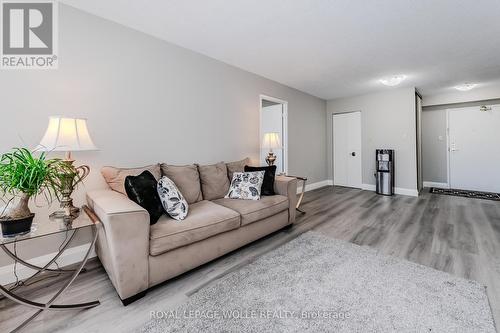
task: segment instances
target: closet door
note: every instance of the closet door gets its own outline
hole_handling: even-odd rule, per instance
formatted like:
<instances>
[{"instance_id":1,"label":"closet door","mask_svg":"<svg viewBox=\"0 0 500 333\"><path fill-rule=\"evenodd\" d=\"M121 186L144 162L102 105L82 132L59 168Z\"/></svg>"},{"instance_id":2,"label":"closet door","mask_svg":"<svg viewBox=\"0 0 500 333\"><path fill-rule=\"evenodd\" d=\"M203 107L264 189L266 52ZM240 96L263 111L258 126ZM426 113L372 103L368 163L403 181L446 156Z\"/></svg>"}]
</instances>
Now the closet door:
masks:
<instances>
[{"instance_id":1,"label":"closet door","mask_svg":"<svg viewBox=\"0 0 500 333\"><path fill-rule=\"evenodd\" d=\"M361 130L361 112L350 112L352 113L333 114L333 121L333 179L334 185L358 188L362 187Z\"/></svg>"}]
</instances>

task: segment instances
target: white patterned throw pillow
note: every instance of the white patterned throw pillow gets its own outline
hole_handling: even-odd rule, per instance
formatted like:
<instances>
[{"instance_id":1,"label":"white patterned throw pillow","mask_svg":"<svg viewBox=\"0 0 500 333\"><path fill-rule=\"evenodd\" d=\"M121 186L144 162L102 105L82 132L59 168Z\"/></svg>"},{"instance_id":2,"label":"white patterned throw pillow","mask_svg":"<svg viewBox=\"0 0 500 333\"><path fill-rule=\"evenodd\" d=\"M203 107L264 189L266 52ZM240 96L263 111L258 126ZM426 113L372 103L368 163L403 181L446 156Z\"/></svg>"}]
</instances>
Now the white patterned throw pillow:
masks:
<instances>
[{"instance_id":1,"label":"white patterned throw pillow","mask_svg":"<svg viewBox=\"0 0 500 333\"><path fill-rule=\"evenodd\" d=\"M175 184L172 180L165 176L163 176L158 182L157 188L160 199L162 203L163 207L170 217L176 220L180 221L185 219L188 213L188 204L184 197Z\"/></svg>"},{"instance_id":2,"label":"white patterned throw pillow","mask_svg":"<svg viewBox=\"0 0 500 333\"><path fill-rule=\"evenodd\" d=\"M254 172L237 172L233 173L233 177L231 183L228 193L225 198L237 199L254 200L260 200L260 195L265 171L258 171Z\"/></svg>"}]
</instances>

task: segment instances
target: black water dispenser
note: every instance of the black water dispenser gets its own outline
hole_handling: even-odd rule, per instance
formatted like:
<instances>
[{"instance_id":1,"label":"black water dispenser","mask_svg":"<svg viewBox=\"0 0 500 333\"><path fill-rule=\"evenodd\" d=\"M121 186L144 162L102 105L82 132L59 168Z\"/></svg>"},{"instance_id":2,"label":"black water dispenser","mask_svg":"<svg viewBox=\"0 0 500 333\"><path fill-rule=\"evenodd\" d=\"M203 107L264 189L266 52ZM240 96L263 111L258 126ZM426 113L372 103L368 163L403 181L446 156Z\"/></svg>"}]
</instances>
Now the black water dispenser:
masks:
<instances>
[{"instance_id":1,"label":"black water dispenser","mask_svg":"<svg viewBox=\"0 0 500 333\"><path fill-rule=\"evenodd\" d=\"M393 195L394 181L394 150L390 149L376 149L376 193L384 195Z\"/></svg>"}]
</instances>

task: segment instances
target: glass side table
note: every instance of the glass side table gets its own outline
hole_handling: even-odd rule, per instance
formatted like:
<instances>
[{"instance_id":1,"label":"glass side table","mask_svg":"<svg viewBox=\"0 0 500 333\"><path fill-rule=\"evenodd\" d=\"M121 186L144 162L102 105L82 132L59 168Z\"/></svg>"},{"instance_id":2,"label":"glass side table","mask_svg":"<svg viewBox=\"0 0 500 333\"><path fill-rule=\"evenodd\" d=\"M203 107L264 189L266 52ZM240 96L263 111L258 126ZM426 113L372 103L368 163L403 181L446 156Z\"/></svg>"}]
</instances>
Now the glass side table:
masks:
<instances>
[{"instance_id":1,"label":"glass side table","mask_svg":"<svg viewBox=\"0 0 500 333\"><path fill-rule=\"evenodd\" d=\"M80 215L73 219L46 215L39 213L35 215L31 232L13 237L0 237L0 248L11 258L18 263L34 270L36 272L22 282L26 284L37 276L44 272L51 272L61 274L67 274L71 276L58 291L45 303L40 303L32 301L17 295L4 286L0 285L0 293L15 302L37 310L35 313L24 321L16 328L11 332L16 332L20 330L44 311L51 310L63 310L86 309L94 307L100 304L99 300L84 303L72 304L54 304L60 295L68 289L83 269L96 242L100 221L93 211L88 206L83 206ZM41 267L32 264L20 258L5 245L27 240L65 232L72 232L68 239L63 243L58 252L47 264ZM93 235L91 243L84 257L76 269L55 269L50 267L62 254L69 245L79 230L89 227L92 228Z\"/></svg>"},{"instance_id":2,"label":"glass side table","mask_svg":"<svg viewBox=\"0 0 500 333\"><path fill-rule=\"evenodd\" d=\"M296 205L296 210L301 213L305 215L305 211L304 211L299 208L305 195L307 178L305 177L289 175L284 175L288 177L296 178L297 180L302 182L302 187L299 198Z\"/></svg>"}]
</instances>

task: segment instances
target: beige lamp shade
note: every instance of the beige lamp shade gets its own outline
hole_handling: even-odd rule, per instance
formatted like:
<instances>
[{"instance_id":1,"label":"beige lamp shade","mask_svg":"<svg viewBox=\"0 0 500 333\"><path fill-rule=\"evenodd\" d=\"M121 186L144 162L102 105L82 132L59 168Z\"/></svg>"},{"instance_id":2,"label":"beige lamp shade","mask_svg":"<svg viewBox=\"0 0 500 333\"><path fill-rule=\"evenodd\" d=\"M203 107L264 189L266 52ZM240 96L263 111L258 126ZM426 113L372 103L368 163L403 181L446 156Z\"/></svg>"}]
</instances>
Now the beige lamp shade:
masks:
<instances>
[{"instance_id":1,"label":"beige lamp shade","mask_svg":"<svg viewBox=\"0 0 500 333\"><path fill-rule=\"evenodd\" d=\"M263 139L262 144L262 148L273 150L271 149L277 149L282 147L281 145L279 133L275 132L271 132L269 133L265 133Z\"/></svg>"},{"instance_id":2,"label":"beige lamp shade","mask_svg":"<svg viewBox=\"0 0 500 333\"><path fill-rule=\"evenodd\" d=\"M37 149L44 151L64 151L68 152L77 151L84 151L97 150L89 134L86 119L72 118L68 118L57 116L53 116L49 118L49 123L46 131Z\"/></svg>"}]
</instances>

